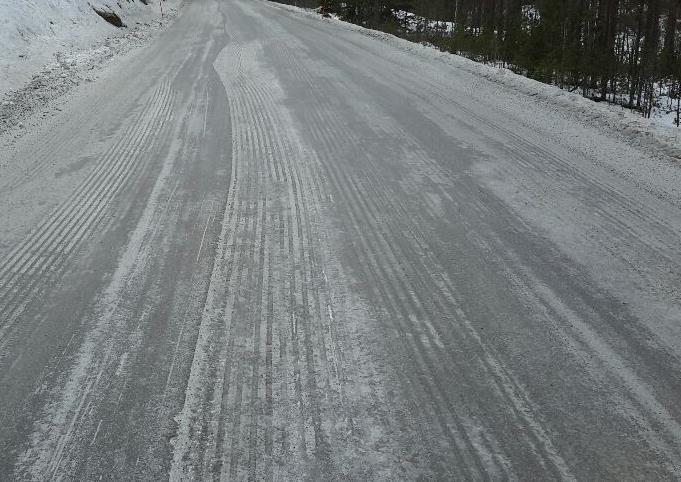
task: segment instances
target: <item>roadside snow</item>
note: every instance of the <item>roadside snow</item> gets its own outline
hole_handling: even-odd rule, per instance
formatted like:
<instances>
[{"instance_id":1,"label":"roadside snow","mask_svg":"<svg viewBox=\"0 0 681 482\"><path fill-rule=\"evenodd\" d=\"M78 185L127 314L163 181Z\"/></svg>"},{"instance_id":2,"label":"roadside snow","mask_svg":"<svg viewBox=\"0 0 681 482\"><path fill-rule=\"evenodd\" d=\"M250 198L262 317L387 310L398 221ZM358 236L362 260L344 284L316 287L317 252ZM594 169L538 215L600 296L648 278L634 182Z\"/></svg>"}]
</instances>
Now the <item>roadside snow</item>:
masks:
<instances>
[{"instance_id":1,"label":"roadside snow","mask_svg":"<svg viewBox=\"0 0 681 482\"><path fill-rule=\"evenodd\" d=\"M133 28L140 23L149 23L161 20L159 0L149 0L149 6L139 0L0 0L0 98L10 90L16 90L28 81L47 64L53 63L58 54L73 56L75 52L89 48L106 37L113 37L128 34L128 29L118 29L109 24L94 12L93 7L114 12L121 17L127 26ZM165 0L163 9L168 10L178 5L180 0Z\"/></svg>"},{"instance_id":2,"label":"roadside snow","mask_svg":"<svg viewBox=\"0 0 681 482\"><path fill-rule=\"evenodd\" d=\"M94 12L86 0L0 0L0 10L3 14L0 31L0 134L13 130L10 135L15 138L22 136L24 126L22 122L31 114L40 109L44 110L43 117L54 113L48 104L83 82L92 82L97 76L97 72L112 58L146 42L151 36L174 18L181 0L164 0L164 18L161 17L158 1L149 0L149 5L145 5L139 0L126 0L122 2L113 2L111 8L105 0L93 3L99 8L115 11L121 17L128 27L119 29L110 25Z\"/></svg>"}]
</instances>

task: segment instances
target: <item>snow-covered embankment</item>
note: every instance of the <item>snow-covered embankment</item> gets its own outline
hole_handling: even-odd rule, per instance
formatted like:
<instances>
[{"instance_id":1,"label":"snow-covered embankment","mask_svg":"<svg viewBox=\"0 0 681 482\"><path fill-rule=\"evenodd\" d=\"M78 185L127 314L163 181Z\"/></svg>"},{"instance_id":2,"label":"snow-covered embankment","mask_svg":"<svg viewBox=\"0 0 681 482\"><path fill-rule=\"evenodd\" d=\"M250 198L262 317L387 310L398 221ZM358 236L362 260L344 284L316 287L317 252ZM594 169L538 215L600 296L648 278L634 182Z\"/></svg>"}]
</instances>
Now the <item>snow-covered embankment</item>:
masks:
<instances>
[{"instance_id":1,"label":"snow-covered embankment","mask_svg":"<svg viewBox=\"0 0 681 482\"><path fill-rule=\"evenodd\" d=\"M111 42L130 36L141 37L143 31L154 26L161 18L161 4L156 0L0 0L0 97L6 96L7 92L18 90L43 70L63 63L68 56L70 64L83 59L92 51L102 47L107 38ZM95 10L116 13L128 28L119 29L108 23ZM163 9L170 13L182 0L163 0Z\"/></svg>"}]
</instances>

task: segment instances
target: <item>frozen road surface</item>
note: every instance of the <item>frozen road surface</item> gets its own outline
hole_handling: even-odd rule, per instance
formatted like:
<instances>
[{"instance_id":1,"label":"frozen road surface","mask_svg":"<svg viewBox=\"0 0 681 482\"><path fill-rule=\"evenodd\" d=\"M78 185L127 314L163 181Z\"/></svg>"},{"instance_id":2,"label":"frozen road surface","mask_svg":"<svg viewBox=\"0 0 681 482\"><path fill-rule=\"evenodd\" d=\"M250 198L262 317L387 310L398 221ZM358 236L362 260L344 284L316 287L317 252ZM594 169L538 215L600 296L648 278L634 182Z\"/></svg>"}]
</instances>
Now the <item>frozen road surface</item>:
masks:
<instances>
[{"instance_id":1,"label":"frozen road surface","mask_svg":"<svg viewBox=\"0 0 681 482\"><path fill-rule=\"evenodd\" d=\"M114 61L98 79L77 88L54 115L32 125L0 155L0 480L276 480L681 479L681 191L678 163L587 118L464 68L466 64L421 46L261 0L187 0L176 21L153 43Z\"/></svg>"}]
</instances>

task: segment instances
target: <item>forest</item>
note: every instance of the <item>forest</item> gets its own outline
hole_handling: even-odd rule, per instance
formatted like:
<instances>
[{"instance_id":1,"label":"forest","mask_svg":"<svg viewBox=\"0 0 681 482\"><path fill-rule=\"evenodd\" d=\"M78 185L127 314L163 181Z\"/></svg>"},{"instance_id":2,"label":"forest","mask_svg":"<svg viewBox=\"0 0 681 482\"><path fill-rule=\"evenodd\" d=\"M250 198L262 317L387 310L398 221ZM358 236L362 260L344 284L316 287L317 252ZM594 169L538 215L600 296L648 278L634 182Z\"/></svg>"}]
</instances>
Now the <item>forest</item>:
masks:
<instances>
[{"instance_id":1,"label":"forest","mask_svg":"<svg viewBox=\"0 0 681 482\"><path fill-rule=\"evenodd\" d=\"M324 0L323 8L335 13L344 20L395 34L414 41L430 43L439 48L480 61L503 66L523 75L576 92L597 102L610 102L635 110L648 118L654 109L672 114L675 125L679 124L679 102L681 98L681 34L679 24L681 13L681 0L508 0Z\"/></svg>"}]
</instances>

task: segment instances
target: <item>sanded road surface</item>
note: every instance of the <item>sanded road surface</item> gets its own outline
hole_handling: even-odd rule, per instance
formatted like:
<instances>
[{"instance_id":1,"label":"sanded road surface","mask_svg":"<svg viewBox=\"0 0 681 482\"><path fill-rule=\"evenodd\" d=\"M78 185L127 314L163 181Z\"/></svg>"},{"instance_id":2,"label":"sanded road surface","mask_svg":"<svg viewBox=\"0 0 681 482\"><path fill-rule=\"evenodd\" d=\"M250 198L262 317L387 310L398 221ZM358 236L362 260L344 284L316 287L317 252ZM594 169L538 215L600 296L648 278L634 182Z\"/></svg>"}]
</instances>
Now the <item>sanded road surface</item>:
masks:
<instances>
[{"instance_id":1,"label":"sanded road surface","mask_svg":"<svg viewBox=\"0 0 681 482\"><path fill-rule=\"evenodd\" d=\"M74 92L58 114L33 127L2 153L0 253L0 480L478 480L483 479L562 480L667 480L681 477L681 210L678 197L649 168L653 154L570 113L562 114L538 98L478 76L433 50L289 7L257 0L188 0L173 25L149 46L116 60L100 78ZM662 154L653 162L676 170Z\"/></svg>"}]
</instances>

